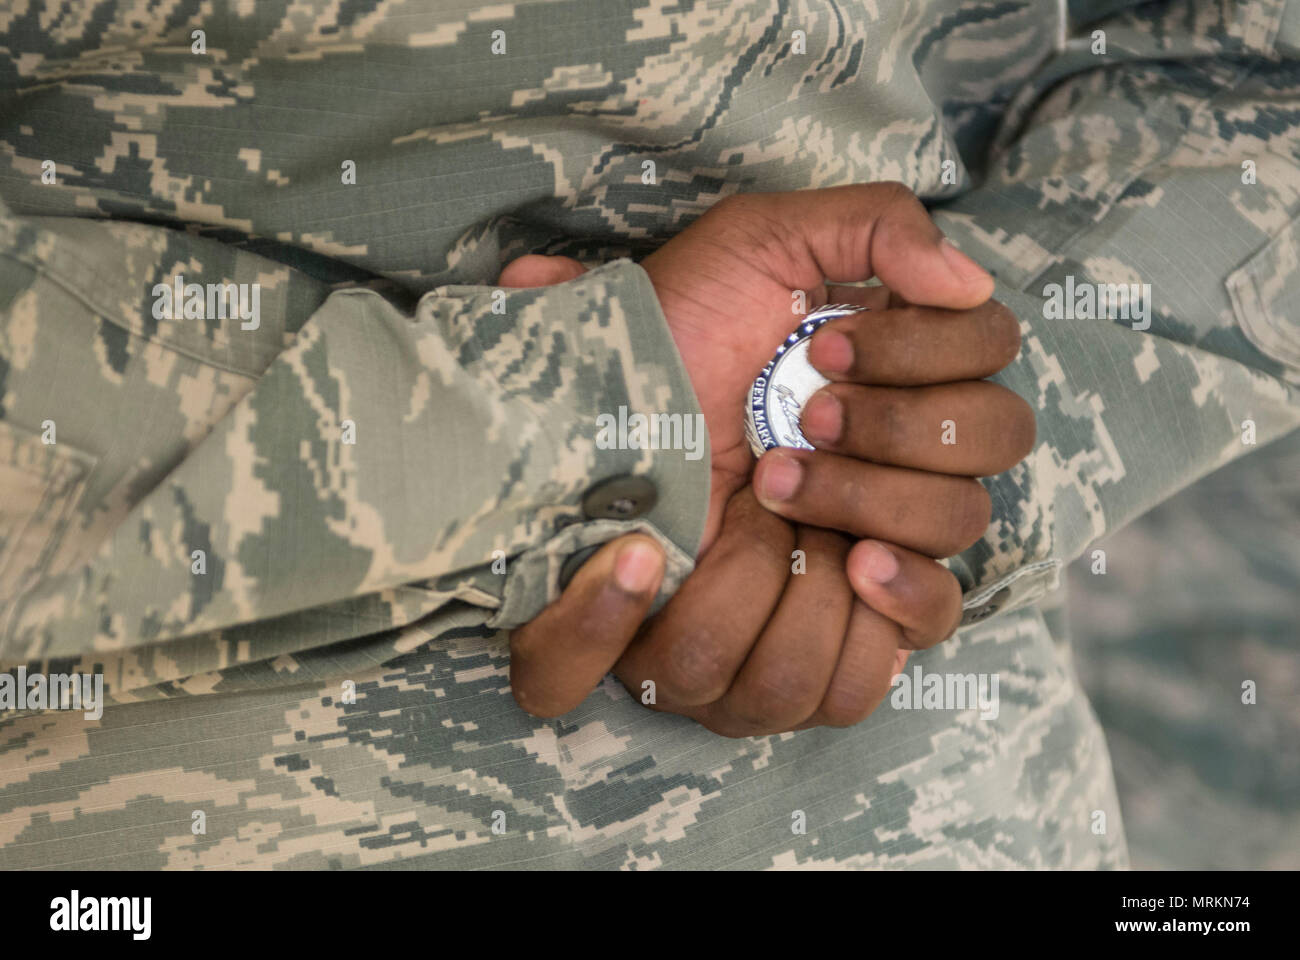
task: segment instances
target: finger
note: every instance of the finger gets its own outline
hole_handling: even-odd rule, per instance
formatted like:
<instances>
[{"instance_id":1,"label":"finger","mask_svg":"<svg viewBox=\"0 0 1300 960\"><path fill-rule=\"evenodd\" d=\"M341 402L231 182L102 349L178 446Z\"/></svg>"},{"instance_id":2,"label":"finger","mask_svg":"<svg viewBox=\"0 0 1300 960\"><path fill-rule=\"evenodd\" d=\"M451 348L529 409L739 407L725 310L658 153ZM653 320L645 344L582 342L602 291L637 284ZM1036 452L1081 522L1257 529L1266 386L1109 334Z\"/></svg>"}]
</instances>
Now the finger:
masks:
<instances>
[{"instance_id":1,"label":"finger","mask_svg":"<svg viewBox=\"0 0 1300 960\"><path fill-rule=\"evenodd\" d=\"M586 272L586 268L578 261L568 257L528 254L515 259L502 270L498 282L501 287L522 288L540 287L562 283L576 278Z\"/></svg>"},{"instance_id":2,"label":"finger","mask_svg":"<svg viewBox=\"0 0 1300 960\"><path fill-rule=\"evenodd\" d=\"M830 682L819 708L801 725L800 729L818 726L848 727L865 719L887 695L900 663L898 652L901 635L900 628L893 621L855 600L843 645Z\"/></svg>"},{"instance_id":3,"label":"finger","mask_svg":"<svg viewBox=\"0 0 1300 960\"><path fill-rule=\"evenodd\" d=\"M962 592L956 577L946 568L934 560L897 546L867 540L857 543L848 554L846 566L849 581L858 597L875 611L893 621L902 629L901 646L907 649L925 649L949 638L959 624L962 614Z\"/></svg>"},{"instance_id":4,"label":"finger","mask_svg":"<svg viewBox=\"0 0 1300 960\"><path fill-rule=\"evenodd\" d=\"M976 307L992 295L994 284L990 275L947 241L915 194L901 183L883 182L786 193L737 195L733 207L753 198L758 212L770 222L779 223L800 240L824 277L833 281L863 281L875 276L910 303L957 309Z\"/></svg>"},{"instance_id":5,"label":"finger","mask_svg":"<svg viewBox=\"0 0 1300 960\"><path fill-rule=\"evenodd\" d=\"M832 384L816 392L804 406L799 424L804 435L818 450L886 464L953 475L990 476L1011 468L1031 452L1035 439L1035 418L1031 407L1021 397L997 383L975 380L935 386L903 388Z\"/></svg>"},{"instance_id":6,"label":"finger","mask_svg":"<svg viewBox=\"0 0 1300 960\"><path fill-rule=\"evenodd\" d=\"M646 535L630 534L607 543L579 569L560 598L510 636L510 675L513 695L522 708L535 716L550 717L568 712L582 702L619 658L646 616L658 590L664 571L664 553L657 543Z\"/></svg>"},{"instance_id":7,"label":"finger","mask_svg":"<svg viewBox=\"0 0 1300 960\"><path fill-rule=\"evenodd\" d=\"M711 703L724 695L776 605L791 572L794 531L792 526L759 506L748 485L729 500L718 539L665 607L653 618L617 664L615 673L628 689L639 696L646 681L653 681L657 708L674 708Z\"/></svg>"},{"instance_id":8,"label":"finger","mask_svg":"<svg viewBox=\"0 0 1300 960\"><path fill-rule=\"evenodd\" d=\"M987 529L991 515L991 500L985 488L973 479L868 463L829 453L791 448L777 448L766 452L755 468L753 487L762 505L790 521L842 531L856 537L886 540L935 558L950 556L977 542Z\"/></svg>"},{"instance_id":9,"label":"finger","mask_svg":"<svg viewBox=\"0 0 1300 960\"><path fill-rule=\"evenodd\" d=\"M855 595L844 572L850 543L838 533L802 526L796 535L802 571L790 577L777 607L726 694L716 704L706 723L712 730L724 725L732 736L754 736L791 730L817 710L832 676L849 621Z\"/></svg>"},{"instance_id":10,"label":"finger","mask_svg":"<svg viewBox=\"0 0 1300 960\"><path fill-rule=\"evenodd\" d=\"M932 384L989 377L1011 363L1019 354L1021 337L1018 319L1006 306L994 300L970 310L957 311L907 305L900 308L878 309L831 320L813 335L809 347L809 362L831 380L897 386Z\"/></svg>"}]
</instances>

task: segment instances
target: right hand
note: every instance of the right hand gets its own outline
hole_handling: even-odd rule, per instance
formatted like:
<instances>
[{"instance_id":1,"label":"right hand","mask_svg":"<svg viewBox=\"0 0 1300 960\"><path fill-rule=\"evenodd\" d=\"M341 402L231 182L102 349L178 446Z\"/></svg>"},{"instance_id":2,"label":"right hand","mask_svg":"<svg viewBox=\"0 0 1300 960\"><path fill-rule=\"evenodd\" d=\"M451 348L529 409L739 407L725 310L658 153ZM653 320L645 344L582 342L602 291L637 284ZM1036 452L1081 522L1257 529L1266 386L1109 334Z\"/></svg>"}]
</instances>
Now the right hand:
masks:
<instances>
[{"instance_id":1,"label":"right hand","mask_svg":"<svg viewBox=\"0 0 1300 960\"><path fill-rule=\"evenodd\" d=\"M989 302L993 278L948 243L912 191L898 183L876 183L797 192L734 195L719 203L643 261L696 392L709 429L712 467L710 502L700 553L706 554L721 530L726 502L753 477L761 500L790 519L883 539L937 557L959 552L983 534L990 515L988 495L972 476L1007 469L1027 453L1026 430L969 431L983 440L946 448L938 459L939 418L930 432L906 428L943 410L960 410L962 420L1026 424L1032 442L1032 411L1018 397L998 385L971 383L1009 364L1019 350L1019 324L1005 308ZM838 399L847 442L788 457L788 451L768 451L757 470L744 433L744 406L754 378L801 319L792 311L793 291L804 291L808 312L829 302L848 301L874 308L857 323L865 331L855 363L833 378L845 382L818 392ZM800 471L812 498L781 498ZM832 282L863 281L876 276L885 288L835 287ZM855 442L865 435L878 442L859 449ZM814 336L814 346L828 339L825 329Z\"/></svg>"}]
</instances>

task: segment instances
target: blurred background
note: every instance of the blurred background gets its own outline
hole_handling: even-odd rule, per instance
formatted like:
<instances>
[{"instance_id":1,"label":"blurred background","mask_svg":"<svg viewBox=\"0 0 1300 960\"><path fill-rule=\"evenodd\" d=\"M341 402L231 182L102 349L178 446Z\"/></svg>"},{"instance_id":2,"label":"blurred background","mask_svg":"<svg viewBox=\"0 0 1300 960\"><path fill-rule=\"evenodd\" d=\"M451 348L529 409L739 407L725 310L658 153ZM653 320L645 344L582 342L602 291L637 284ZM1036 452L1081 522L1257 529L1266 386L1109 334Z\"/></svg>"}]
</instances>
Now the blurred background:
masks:
<instances>
[{"instance_id":1,"label":"blurred background","mask_svg":"<svg viewBox=\"0 0 1300 960\"><path fill-rule=\"evenodd\" d=\"M1068 615L1078 672L1105 730L1111 751L1134 869L1300 869L1300 431L1214 473L1094 547L1106 550L1107 574L1092 574L1091 550L1068 570ZM1242 704L1243 681L1256 682L1256 705Z\"/></svg>"}]
</instances>

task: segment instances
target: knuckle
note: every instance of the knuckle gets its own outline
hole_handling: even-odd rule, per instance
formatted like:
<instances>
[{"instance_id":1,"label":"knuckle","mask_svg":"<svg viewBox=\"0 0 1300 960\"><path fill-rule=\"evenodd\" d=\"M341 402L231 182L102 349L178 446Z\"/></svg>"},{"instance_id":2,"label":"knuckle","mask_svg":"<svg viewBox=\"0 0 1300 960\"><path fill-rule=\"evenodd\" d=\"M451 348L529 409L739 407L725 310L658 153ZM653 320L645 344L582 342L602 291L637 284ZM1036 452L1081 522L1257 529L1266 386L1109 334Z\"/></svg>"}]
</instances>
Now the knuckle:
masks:
<instances>
[{"instance_id":1,"label":"knuckle","mask_svg":"<svg viewBox=\"0 0 1300 960\"><path fill-rule=\"evenodd\" d=\"M694 630L677 636L666 648L661 664L662 686L672 701L688 705L697 705L710 703L720 698L726 691L731 679L731 673L722 645L708 630Z\"/></svg>"},{"instance_id":2,"label":"knuckle","mask_svg":"<svg viewBox=\"0 0 1300 960\"><path fill-rule=\"evenodd\" d=\"M914 330L924 325L928 317L927 309L913 304L906 304L893 308L896 323L892 332L897 340L909 342L913 339L909 334Z\"/></svg>"},{"instance_id":3,"label":"knuckle","mask_svg":"<svg viewBox=\"0 0 1300 960\"><path fill-rule=\"evenodd\" d=\"M892 391L883 393L878 414L879 433L876 439L880 448L881 459L887 463L898 463L900 455L906 446L905 439L907 433L908 415L905 394Z\"/></svg>"},{"instance_id":4,"label":"knuckle","mask_svg":"<svg viewBox=\"0 0 1300 960\"><path fill-rule=\"evenodd\" d=\"M512 683L511 688L512 695L519 707L530 715L543 719L550 719L566 713L577 705L552 696L537 693L525 685Z\"/></svg>"},{"instance_id":5,"label":"knuckle","mask_svg":"<svg viewBox=\"0 0 1300 960\"><path fill-rule=\"evenodd\" d=\"M896 204L919 205L920 202L911 188L901 181L892 180L879 182L873 185L881 203L887 205L892 206Z\"/></svg>"},{"instance_id":6,"label":"knuckle","mask_svg":"<svg viewBox=\"0 0 1300 960\"><path fill-rule=\"evenodd\" d=\"M729 508L728 526L735 531L733 535L727 537L725 546L720 542L719 546L729 553L734 551L751 556L757 555L765 564L777 563L785 567L796 540L795 530L789 522L767 510L751 493L733 499Z\"/></svg>"},{"instance_id":7,"label":"knuckle","mask_svg":"<svg viewBox=\"0 0 1300 960\"><path fill-rule=\"evenodd\" d=\"M735 717L710 717L698 721L714 734L730 739L742 739L763 735L763 730Z\"/></svg>"},{"instance_id":8,"label":"knuckle","mask_svg":"<svg viewBox=\"0 0 1300 960\"><path fill-rule=\"evenodd\" d=\"M928 370L929 353L933 348L919 332L926 330L927 313L923 308L908 304L890 309L889 323L880 323L872 333L876 342L872 348L887 355L891 365L904 371L916 372Z\"/></svg>"}]
</instances>

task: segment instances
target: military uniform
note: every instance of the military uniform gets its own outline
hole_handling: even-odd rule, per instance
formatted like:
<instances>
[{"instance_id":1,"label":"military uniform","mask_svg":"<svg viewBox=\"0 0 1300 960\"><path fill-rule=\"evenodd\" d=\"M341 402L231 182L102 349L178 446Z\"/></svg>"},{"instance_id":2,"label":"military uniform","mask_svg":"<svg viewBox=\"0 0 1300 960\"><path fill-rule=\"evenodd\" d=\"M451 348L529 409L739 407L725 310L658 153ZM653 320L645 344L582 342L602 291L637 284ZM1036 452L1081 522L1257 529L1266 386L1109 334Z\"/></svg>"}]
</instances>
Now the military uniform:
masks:
<instances>
[{"instance_id":1,"label":"military uniform","mask_svg":"<svg viewBox=\"0 0 1300 960\"><path fill-rule=\"evenodd\" d=\"M1135 869L1295 869L1300 866L1300 642L1296 597L1300 594L1300 431L1289 436L1199 482L1095 546L1105 551L1106 569L1088 552L1069 568L1070 640L1076 650L1081 680L1106 734Z\"/></svg>"},{"instance_id":2,"label":"military uniform","mask_svg":"<svg viewBox=\"0 0 1300 960\"><path fill-rule=\"evenodd\" d=\"M573 0L466 9L378 0L360 4L234 2L146 17L130 6L23 4L0 14L0 198L0 494L4 499L0 666L103 675L109 705L98 721L62 710L0 718L0 867L520 867L1122 866L1127 858L1105 743L1075 676L1060 622L1060 568L1096 539L1221 463L1277 436L1300 424L1294 295L1298 283L1300 14L1282 2L1009 4L990 0L697 4ZM689 574L704 518L708 464L673 451L600 449L594 419L619 408L699 412L648 279L634 261L725 195L901 179L932 203L943 231L990 271L1025 332L1021 357L997 378L1036 407L1040 442L1022 466L988 481L995 517L984 539L952 563L965 591L966 629L913 661L928 670L1000 676L999 713L880 709L857 727L731 741L640 705L610 678L572 714L550 722L523 715L509 695L506 633L557 596L567 559L630 528L654 535L669 553L665 597ZM1066 282L1152 285L1151 323L1049 316L1043 290ZM565 253L596 267L569 285L496 292L501 265L523 252ZM158 308L180 275L185 286L259 284L258 317ZM650 478L657 498L612 513L583 506L592 487L624 477Z\"/></svg>"}]
</instances>

